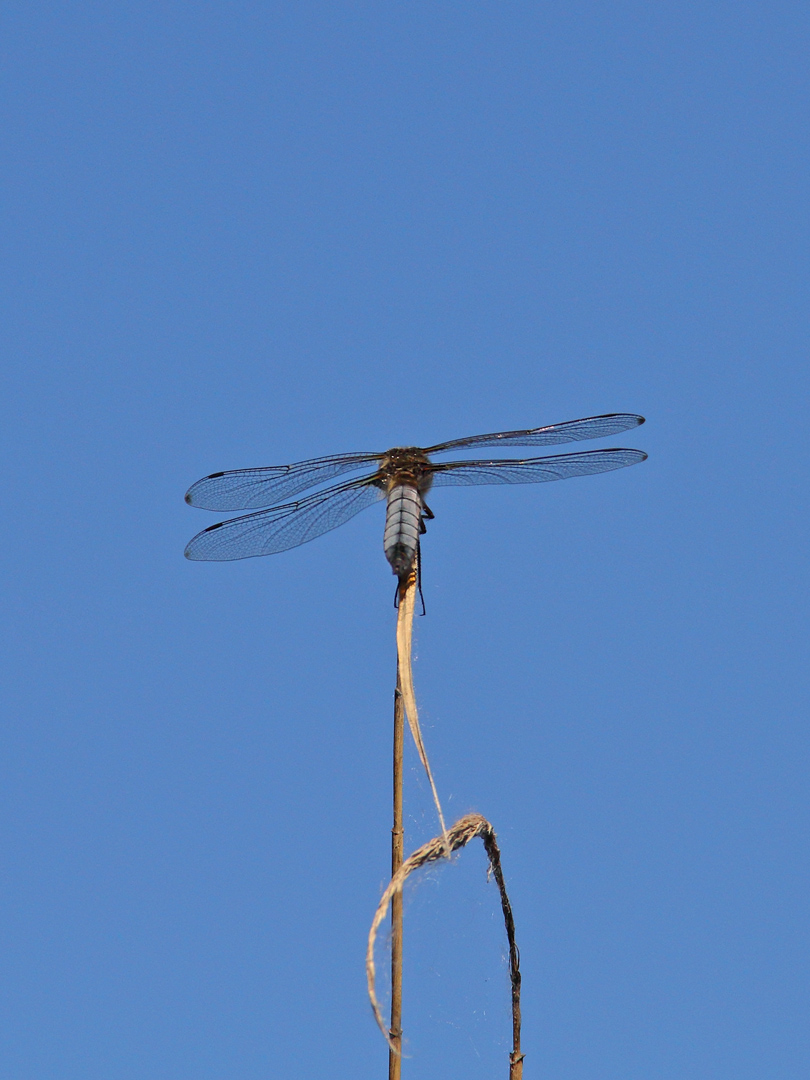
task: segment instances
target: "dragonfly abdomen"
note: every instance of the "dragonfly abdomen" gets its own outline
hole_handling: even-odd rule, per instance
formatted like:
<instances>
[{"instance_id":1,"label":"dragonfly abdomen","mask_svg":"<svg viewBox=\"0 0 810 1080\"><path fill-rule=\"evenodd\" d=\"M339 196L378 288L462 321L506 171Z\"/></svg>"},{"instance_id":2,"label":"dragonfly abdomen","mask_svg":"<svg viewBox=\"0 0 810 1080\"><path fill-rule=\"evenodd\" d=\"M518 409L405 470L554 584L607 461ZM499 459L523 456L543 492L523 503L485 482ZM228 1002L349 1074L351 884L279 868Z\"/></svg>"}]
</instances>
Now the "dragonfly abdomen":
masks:
<instances>
[{"instance_id":1,"label":"dragonfly abdomen","mask_svg":"<svg viewBox=\"0 0 810 1080\"><path fill-rule=\"evenodd\" d=\"M422 499L417 489L409 484L395 484L388 493L385 531L384 536L384 551L394 573L400 577L410 570L416 553L421 526L422 508Z\"/></svg>"}]
</instances>

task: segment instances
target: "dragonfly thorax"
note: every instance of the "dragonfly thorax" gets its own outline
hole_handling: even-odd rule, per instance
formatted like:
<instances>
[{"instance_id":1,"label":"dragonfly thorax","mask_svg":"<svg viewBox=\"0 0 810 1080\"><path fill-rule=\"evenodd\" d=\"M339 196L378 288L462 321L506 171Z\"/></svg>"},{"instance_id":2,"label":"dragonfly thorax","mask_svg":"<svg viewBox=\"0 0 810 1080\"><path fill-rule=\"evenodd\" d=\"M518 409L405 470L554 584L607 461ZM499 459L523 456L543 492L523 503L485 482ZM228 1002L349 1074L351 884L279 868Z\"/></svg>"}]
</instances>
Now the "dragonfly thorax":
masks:
<instances>
[{"instance_id":1,"label":"dragonfly thorax","mask_svg":"<svg viewBox=\"0 0 810 1080\"><path fill-rule=\"evenodd\" d=\"M378 474L381 486L384 486L389 494L398 485L409 485L417 489L421 495L425 495L429 489L432 481L432 473L429 460L424 451L416 447L403 447L390 449L382 456Z\"/></svg>"}]
</instances>

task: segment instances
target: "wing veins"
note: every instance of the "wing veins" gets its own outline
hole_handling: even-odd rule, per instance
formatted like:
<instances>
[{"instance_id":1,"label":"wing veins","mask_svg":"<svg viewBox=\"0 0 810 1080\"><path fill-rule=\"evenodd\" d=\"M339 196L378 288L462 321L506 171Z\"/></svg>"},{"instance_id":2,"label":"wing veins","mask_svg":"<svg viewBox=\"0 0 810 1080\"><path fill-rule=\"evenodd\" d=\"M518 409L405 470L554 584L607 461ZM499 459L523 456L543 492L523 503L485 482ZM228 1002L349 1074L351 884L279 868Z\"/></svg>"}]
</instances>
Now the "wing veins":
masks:
<instances>
[{"instance_id":1,"label":"wing veins","mask_svg":"<svg viewBox=\"0 0 810 1080\"><path fill-rule=\"evenodd\" d=\"M371 462L379 461L382 455L374 453L337 454L286 465L234 470L213 473L192 485L185 496L186 502L195 507L223 512L245 509L261 509L342 474L359 469Z\"/></svg>"},{"instance_id":2,"label":"wing veins","mask_svg":"<svg viewBox=\"0 0 810 1080\"><path fill-rule=\"evenodd\" d=\"M645 460L647 456L643 451L623 448L613 448L606 450L587 451L529 459L508 459L453 462L432 466L433 486L466 486L505 483L526 483L545 482L601 473L629 466Z\"/></svg>"},{"instance_id":3,"label":"wing veins","mask_svg":"<svg viewBox=\"0 0 810 1080\"><path fill-rule=\"evenodd\" d=\"M538 446L562 444L568 442L607 437L644 424L644 418L635 414L618 413L586 418L549 425L538 428L487 434L449 441L425 449L425 454L443 453L453 449L464 449L479 446L510 445Z\"/></svg>"},{"instance_id":4,"label":"wing veins","mask_svg":"<svg viewBox=\"0 0 810 1080\"><path fill-rule=\"evenodd\" d=\"M228 561L276 553L303 544L343 524L356 514L386 496L384 489L374 484L375 474L348 481L311 495L301 500L224 521L198 533L186 546L185 557L197 561Z\"/></svg>"}]
</instances>

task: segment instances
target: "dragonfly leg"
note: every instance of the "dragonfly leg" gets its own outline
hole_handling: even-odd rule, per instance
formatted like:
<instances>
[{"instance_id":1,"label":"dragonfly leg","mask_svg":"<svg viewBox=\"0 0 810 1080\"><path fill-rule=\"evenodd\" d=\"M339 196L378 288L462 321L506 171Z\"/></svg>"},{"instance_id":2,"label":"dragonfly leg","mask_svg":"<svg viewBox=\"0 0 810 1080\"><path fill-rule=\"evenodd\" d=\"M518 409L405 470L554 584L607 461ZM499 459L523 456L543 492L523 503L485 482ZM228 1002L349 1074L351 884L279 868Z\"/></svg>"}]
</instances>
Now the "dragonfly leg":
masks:
<instances>
[{"instance_id":1,"label":"dragonfly leg","mask_svg":"<svg viewBox=\"0 0 810 1080\"><path fill-rule=\"evenodd\" d=\"M421 548L418 537L417 539L417 549L416 553L417 563L417 583L422 609L421 614L423 617L426 613L426 609L422 588L422 571ZM422 522L422 530L423 534L426 530ZM434 516L431 514L431 518Z\"/></svg>"}]
</instances>

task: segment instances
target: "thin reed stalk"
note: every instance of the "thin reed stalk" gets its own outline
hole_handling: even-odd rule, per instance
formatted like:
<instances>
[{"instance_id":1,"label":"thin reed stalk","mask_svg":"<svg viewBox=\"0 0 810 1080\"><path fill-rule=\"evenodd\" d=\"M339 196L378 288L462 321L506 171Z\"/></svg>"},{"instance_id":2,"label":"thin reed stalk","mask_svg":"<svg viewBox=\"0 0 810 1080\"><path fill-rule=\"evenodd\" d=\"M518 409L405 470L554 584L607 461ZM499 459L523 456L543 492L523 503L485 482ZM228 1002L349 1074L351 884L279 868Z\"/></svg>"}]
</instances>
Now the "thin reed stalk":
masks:
<instances>
[{"instance_id":1,"label":"thin reed stalk","mask_svg":"<svg viewBox=\"0 0 810 1080\"><path fill-rule=\"evenodd\" d=\"M401 1080L401 1046L403 917L402 896L400 892L393 900L391 906L392 930L391 953L391 1013L389 1031L389 1080ZM404 847L403 800L403 765L404 743L404 704L401 689L400 669L398 662L396 687L394 697L393 784L392 871L392 877L397 876L403 861Z\"/></svg>"},{"instance_id":2,"label":"thin reed stalk","mask_svg":"<svg viewBox=\"0 0 810 1080\"><path fill-rule=\"evenodd\" d=\"M406 715L419 756L428 778L445 844L445 852L449 857L450 849L446 827L437 791L421 734L413 684L412 667L412 631L418 576L418 554L410 571L399 580L396 642L397 640L397 677L394 701L393 780L392 879L396 877L402 867L404 850L403 792L404 724ZM391 900L392 935L391 954L391 1006L390 1023L386 1037L389 1045L389 1080L401 1080L403 927L402 894L398 891Z\"/></svg>"}]
</instances>

